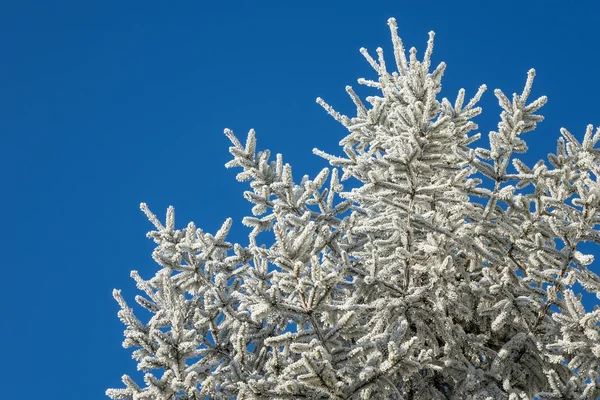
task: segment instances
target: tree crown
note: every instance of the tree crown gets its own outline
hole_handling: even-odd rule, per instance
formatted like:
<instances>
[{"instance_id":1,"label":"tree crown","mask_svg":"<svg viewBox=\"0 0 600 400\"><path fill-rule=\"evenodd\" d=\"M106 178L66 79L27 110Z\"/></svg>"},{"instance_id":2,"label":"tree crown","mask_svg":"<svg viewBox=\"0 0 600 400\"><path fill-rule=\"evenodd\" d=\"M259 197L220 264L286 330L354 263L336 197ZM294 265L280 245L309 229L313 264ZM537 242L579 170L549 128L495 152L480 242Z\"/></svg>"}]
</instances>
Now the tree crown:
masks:
<instances>
[{"instance_id":1,"label":"tree crown","mask_svg":"<svg viewBox=\"0 0 600 400\"><path fill-rule=\"evenodd\" d=\"M600 364L600 309L587 312L572 287L577 283L600 298L600 278L589 269L594 257L577 250L581 242L600 242L597 226L600 200L598 139L600 131L588 126L581 143L564 128L555 153L531 167L514 156L528 150L523 134L534 130L543 117L537 113L547 100L545 96L529 101L535 71L530 69L523 92L508 99L501 90L494 91L502 110L497 131L489 132L489 147L471 147L480 137L473 119L482 112L477 104L487 87L483 85L468 102L462 88L453 104L446 98L438 100L445 63L432 69L433 31L421 62L414 47L407 56L394 19L390 19L396 72L389 72L380 47L375 60L364 48L360 51L378 74L378 80L359 79L360 84L378 89L379 96L366 97L366 105L349 85L346 89L356 107L356 117L341 115L321 99L316 99L349 133L339 142L345 156L333 156L316 149L314 153L328 160L332 168L325 168L312 180L306 176L297 184L280 154L271 162L269 150L256 151L255 133L251 129L244 145L227 129L233 159L225 166L242 168L236 179L251 182L243 196L253 204L252 215L242 220L251 229L248 246L226 242L231 218L213 236L191 224L176 230L173 207L169 207L164 226L145 204L140 205L156 229L147 234L157 245L152 257L162 268L148 281L134 271L130 274L147 297L136 296L136 302L154 315L143 325L116 289L113 294L121 307L118 315L126 326L124 347L137 347L132 356L145 373L143 389L124 374L125 389L109 389L106 394L113 399L288 399L292 398L367 399L594 399L600 395L598 368ZM256 239L261 232L273 232L274 245L258 245ZM341 183L352 177L361 184L346 192ZM163 369L160 379L150 371Z\"/></svg>"}]
</instances>

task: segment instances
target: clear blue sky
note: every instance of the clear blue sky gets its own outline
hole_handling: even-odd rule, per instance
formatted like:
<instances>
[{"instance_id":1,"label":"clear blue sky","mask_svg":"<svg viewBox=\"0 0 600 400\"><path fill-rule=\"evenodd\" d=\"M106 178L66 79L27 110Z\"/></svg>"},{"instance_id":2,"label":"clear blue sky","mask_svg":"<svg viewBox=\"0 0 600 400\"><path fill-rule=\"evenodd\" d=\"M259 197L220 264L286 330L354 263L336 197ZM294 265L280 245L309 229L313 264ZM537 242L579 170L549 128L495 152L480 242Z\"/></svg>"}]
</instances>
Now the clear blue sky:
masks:
<instances>
[{"instance_id":1,"label":"clear blue sky","mask_svg":"<svg viewBox=\"0 0 600 400\"><path fill-rule=\"evenodd\" d=\"M121 387L120 376L127 372L141 382L129 349L121 348L123 326L116 316L118 306L111 296L112 288L121 288L130 305L137 292L128 271L135 269L148 279L157 269L150 256L154 244L144 234L152 227L138 208L143 200L163 219L167 205L175 205L178 228L192 220L208 232L215 232L229 215L235 220L230 239L245 244L247 231L240 223L251 207L241 196L247 185L235 181L236 170L228 170L222 165L229 160L228 143L222 128L229 127L244 139L248 128L256 128L259 148L279 152L292 164L295 178L316 173L327 164L310 152L314 146L333 153L345 131L314 102L319 95L343 113L353 113L353 107L343 88L348 84L357 87L356 78L375 76L357 49L382 47L392 56L387 17L396 16L405 45L424 51L429 29L437 32L433 63L448 62L442 93L453 101L460 86L471 96L484 82L490 88L483 99L484 114L477 119L484 136L497 125L499 108L491 90L498 87L509 94L522 89L529 67L538 69L533 96L547 95L550 103L542 110L547 119L536 132L527 135L533 162L553 150L562 125L581 137L587 124L600 125L597 95L600 91L597 18L600 8L595 1L376 1L259 1L205 2L100 1L3 1L0 10L0 166L3 191L0 202L7 228L0 235L2 259L2 397L6 399L103 399L107 387Z\"/></svg>"}]
</instances>

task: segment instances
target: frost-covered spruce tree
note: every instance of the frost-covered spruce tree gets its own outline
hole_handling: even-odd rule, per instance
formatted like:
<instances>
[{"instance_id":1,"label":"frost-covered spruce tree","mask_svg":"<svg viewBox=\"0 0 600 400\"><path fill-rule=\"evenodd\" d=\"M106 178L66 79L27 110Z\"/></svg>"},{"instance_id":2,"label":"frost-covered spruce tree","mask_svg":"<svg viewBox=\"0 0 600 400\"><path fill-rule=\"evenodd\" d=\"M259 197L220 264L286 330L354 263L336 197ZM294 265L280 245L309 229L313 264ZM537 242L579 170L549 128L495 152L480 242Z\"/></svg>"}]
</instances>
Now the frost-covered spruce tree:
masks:
<instances>
[{"instance_id":1,"label":"frost-covered spruce tree","mask_svg":"<svg viewBox=\"0 0 600 400\"><path fill-rule=\"evenodd\" d=\"M346 89L358 109L355 117L341 116L321 99L317 101L350 132L340 143L346 156L333 156L314 150L332 164L312 179L293 180L291 167L278 155L270 162L268 149L257 153L254 130L250 132L244 145L227 129L233 159L225 166L242 168L237 180L251 182L245 198L254 204L252 215L241 222L252 228L247 246L226 242L231 218L213 236L191 224L176 230L173 207L168 209L164 226L144 203L140 206L156 229L148 234L157 244L152 258L163 268L147 281L134 271L130 274L147 297L136 296L136 301L154 315L147 324L141 323L116 289L113 295L122 308L118 315L126 326L124 347L136 347L133 356L145 374L143 387L124 374L125 388L106 391L111 399L534 399L596 399L600 394L598 371L600 364L600 309L588 312L572 289L576 283L600 298L600 278L589 268L594 258L577 250L581 242L599 242L600 186L598 182L600 151L596 147L600 134L589 125L581 141L562 128L556 153L530 167L514 156L528 150L522 134L532 131L543 117L535 113L546 103L546 97L528 101L535 72L529 71L524 90L510 100L499 90L494 91L502 109L498 130L489 133L489 147L472 148L481 135L472 133L485 85L467 102L462 88L453 104L445 98L438 100L445 63L431 70L432 32L422 62L413 47L407 57L394 20L390 19L396 72L390 73L380 48L375 61L364 49L360 50L379 76L377 81L358 80L381 93L362 102L350 86ZM256 236L273 232L276 243L269 247L257 244ZM339 181L355 178L360 187L345 192Z\"/></svg>"}]
</instances>

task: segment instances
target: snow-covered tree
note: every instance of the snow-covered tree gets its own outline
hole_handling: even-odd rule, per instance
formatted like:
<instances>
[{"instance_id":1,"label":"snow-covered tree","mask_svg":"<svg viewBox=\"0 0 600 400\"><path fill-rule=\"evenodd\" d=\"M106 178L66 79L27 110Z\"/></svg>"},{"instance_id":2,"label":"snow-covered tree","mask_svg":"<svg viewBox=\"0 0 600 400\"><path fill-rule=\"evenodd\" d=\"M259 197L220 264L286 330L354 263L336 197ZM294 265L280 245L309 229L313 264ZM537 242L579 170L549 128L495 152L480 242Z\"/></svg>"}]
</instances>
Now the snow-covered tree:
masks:
<instances>
[{"instance_id":1,"label":"snow-covered tree","mask_svg":"<svg viewBox=\"0 0 600 400\"><path fill-rule=\"evenodd\" d=\"M594 257L579 251L583 242L599 243L600 176L600 131L588 126L581 141L562 128L556 153L530 167L514 155L528 151L524 136L544 118L537 113L546 102L546 97L528 101L535 73L530 69L523 92L509 99L499 89L494 92L502 109L497 131L489 132L489 146L474 147L480 136L472 119L482 111L476 105L487 87L482 86L469 101L462 88L453 104L439 95L445 63L432 68L433 31L421 62L414 47L406 54L394 19L390 19L396 71L390 72L379 47L376 60L364 49L360 50L378 74L378 80L359 79L359 83L377 89L380 94L361 101L350 86L346 88L357 110L353 118L341 115L321 99L316 100L350 132L340 141L344 157L313 150L332 166L297 183L279 153L271 162L269 150L256 151L255 133L251 130L244 145L227 129L233 159L225 166L242 168L236 179L251 182L243 196L255 206L242 223L252 229L246 246L225 241L232 222L229 218L214 236L191 224L176 230L173 208L168 208L165 225L144 204L140 206L156 229L148 234L157 245L152 257L162 268L148 281L134 271L130 274L147 297L136 296L137 303L154 315L144 325L116 289L113 294L121 307L119 317L126 326L124 347L136 347L132 355L145 375L143 388L124 374L124 388L106 390L111 399L483 399L596 399L600 394L600 308L586 311L574 290L579 286L600 298L600 277L590 269ZM257 245L257 235L274 233L274 245ZM340 182L352 177L358 187L345 192Z\"/></svg>"}]
</instances>

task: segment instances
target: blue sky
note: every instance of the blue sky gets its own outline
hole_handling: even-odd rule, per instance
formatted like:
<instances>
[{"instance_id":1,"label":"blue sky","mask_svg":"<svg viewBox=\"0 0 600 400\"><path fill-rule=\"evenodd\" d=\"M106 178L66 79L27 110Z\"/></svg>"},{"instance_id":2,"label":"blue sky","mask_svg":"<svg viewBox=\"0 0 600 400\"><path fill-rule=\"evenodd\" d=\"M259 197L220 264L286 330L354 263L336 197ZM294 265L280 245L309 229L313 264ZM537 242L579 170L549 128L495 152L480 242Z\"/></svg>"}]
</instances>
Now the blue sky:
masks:
<instances>
[{"instance_id":1,"label":"blue sky","mask_svg":"<svg viewBox=\"0 0 600 400\"><path fill-rule=\"evenodd\" d=\"M548 95L550 102L542 109L546 119L535 132L527 134L531 164L554 149L560 126L581 137L587 124L600 125L596 95L600 91L597 17L600 7L596 2L526 1L478 2L327 1L197 2L85 1L35 2L23 0L0 4L0 168L4 191L0 201L7 227L0 235L3 258L1 301L3 305L3 398L103 399L106 387L120 387L123 372L139 378L130 350L121 347L123 329L111 291L118 287L131 305L137 292L128 271L135 269L146 279L158 270L150 256L154 244L144 236L151 227L138 207L143 200L162 218L168 205L175 205L178 228L192 220L206 231L214 233L229 215L234 221L230 240L245 244L248 231L240 221L252 208L241 196L247 185L235 181L236 170L225 170L229 144L222 132L228 126L244 139L248 128L256 128L259 149L269 148L291 164L297 180L304 174L314 175L327 164L311 153L313 146L334 154L345 131L314 102L319 95L341 112L353 113L353 105L343 89L347 83L357 88L356 78L376 76L358 51L362 45L373 51L380 45L392 56L387 18L396 16L405 45L424 51L429 30L437 31L433 63L448 63L441 93L453 101L459 88L464 87L469 97L484 83L490 87L481 104L485 109L477 121L484 136L497 125L499 110L492 89L521 92L528 68L536 67L537 75L532 96Z\"/></svg>"}]
</instances>

